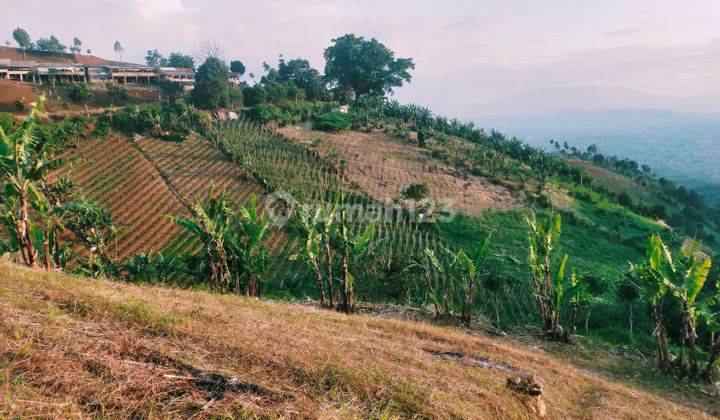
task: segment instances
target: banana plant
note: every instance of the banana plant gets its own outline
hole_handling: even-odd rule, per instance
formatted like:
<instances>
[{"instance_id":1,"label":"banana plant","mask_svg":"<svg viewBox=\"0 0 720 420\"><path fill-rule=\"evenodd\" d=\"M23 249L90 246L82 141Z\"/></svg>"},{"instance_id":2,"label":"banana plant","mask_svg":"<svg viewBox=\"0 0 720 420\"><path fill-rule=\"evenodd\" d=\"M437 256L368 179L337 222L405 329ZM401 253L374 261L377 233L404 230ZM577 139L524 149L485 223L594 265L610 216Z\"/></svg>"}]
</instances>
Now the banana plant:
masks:
<instances>
[{"instance_id":1,"label":"banana plant","mask_svg":"<svg viewBox=\"0 0 720 420\"><path fill-rule=\"evenodd\" d=\"M21 262L26 265L35 267L40 265L39 253L33 242L33 234L34 224L31 219L31 213L30 209L33 205L42 206L46 200L40 189L40 183L51 170L56 168L57 164L51 157L50 144L41 140L37 135L36 130L41 107L45 99L43 94L33 106L28 117L17 130L8 134L0 127L0 184L3 188L1 200L12 225L12 230Z\"/></svg>"},{"instance_id":2,"label":"banana plant","mask_svg":"<svg viewBox=\"0 0 720 420\"><path fill-rule=\"evenodd\" d=\"M304 236L304 241L301 245L300 251L289 258L292 260L301 260L310 266L315 274L316 282L320 295L321 307L329 309L330 305L326 295L321 266L321 257L323 237L318 230L321 220L321 209L318 208L314 214L310 215L309 211L304 206L298 206L297 211L299 221L302 228L302 233Z\"/></svg>"},{"instance_id":3,"label":"banana plant","mask_svg":"<svg viewBox=\"0 0 720 420\"><path fill-rule=\"evenodd\" d=\"M342 280L343 302L343 310L348 313L354 313L356 308L354 293L354 287L356 279L350 271L349 265L351 256L356 257L360 256L368 249L372 242L372 238L376 228L376 221L371 222L363 231L358 234L351 233L347 213L346 205L340 205L340 212L339 226L340 234L339 236L342 255Z\"/></svg>"},{"instance_id":4,"label":"banana plant","mask_svg":"<svg viewBox=\"0 0 720 420\"><path fill-rule=\"evenodd\" d=\"M557 310L559 315L561 309L566 303L570 304L572 310L569 322L569 326L565 333L565 341L569 342L576 331L576 322L578 313L580 306L586 304L592 297L588 290L588 284L582 275L575 269L573 268L569 281L561 287L561 291L560 304Z\"/></svg>"},{"instance_id":5,"label":"banana plant","mask_svg":"<svg viewBox=\"0 0 720 420\"><path fill-rule=\"evenodd\" d=\"M253 195L245 206L241 206L238 211L238 217L231 218L231 225L226 234L226 243L228 247L229 262L236 277L236 291L240 292L241 283L245 283L247 296L259 296L258 282L260 277L266 270L268 259L268 251L264 243L270 233L270 222L262 211L258 208L256 196Z\"/></svg>"},{"instance_id":6,"label":"banana plant","mask_svg":"<svg viewBox=\"0 0 720 420\"><path fill-rule=\"evenodd\" d=\"M176 217L169 216L169 219L175 222L192 234L199 238L203 246L203 252L207 257L211 271L211 278L214 286L221 290L228 290L231 286L232 277L229 265L229 259L225 242L227 233L230 228L231 220L234 215L226 196L223 192L218 198L210 199L205 207L199 201L192 207L190 216Z\"/></svg>"},{"instance_id":7,"label":"banana plant","mask_svg":"<svg viewBox=\"0 0 720 420\"><path fill-rule=\"evenodd\" d=\"M476 252L473 259L462 249L455 254L454 260L460 269L463 279L464 291L461 320L465 326L469 327L471 323L473 313L472 309L476 287L479 280L480 271L483 267L487 259L488 251L492 236L488 235Z\"/></svg>"},{"instance_id":8,"label":"banana plant","mask_svg":"<svg viewBox=\"0 0 720 420\"><path fill-rule=\"evenodd\" d=\"M326 274L328 289L328 304L331 309L335 307L336 295L334 286L335 282L333 275L333 263L332 240L336 236L338 227L337 221L338 207L336 202L331 208L320 208L320 217L322 221L322 243L324 247L325 262L326 268Z\"/></svg>"},{"instance_id":9,"label":"banana plant","mask_svg":"<svg viewBox=\"0 0 720 420\"><path fill-rule=\"evenodd\" d=\"M659 262L655 254L655 250L651 240L649 244L647 259L638 264L631 264L630 269L642 291L643 299L649 303L653 320L653 328L652 335L655 341L656 347L656 359L658 368L665 372L669 372L671 368L668 346L667 329L665 323L662 303L667 293L667 288L662 279L652 267Z\"/></svg>"},{"instance_id":10,"label":"banana plant","mask_svg":"<svg viewBox=\"0 0 720 420\"><path fill-rule=\"evenodd\" d=\"M86 246L90 253L86 268L92 276L108 275L113 270L114 262L109 251L110 241L118 235L118 228L113 221L111 216L103 207L96 203L81 201L64 204L54 209L54 215L56 219L46 229L52 228L57 233L59 227L66 227L74 233L80 243ZM51 225L57 223L56 227Z\"/></svg>"},{"instance_id":11,"label":"banana plant","mask_svg":"<svg viewBox=\"0 0 720 420\"><path fill-rule=\"evenodd\" d=\"M561 334L560 327L557 321L559 317L556 305L556 286L561 278L564 282L564 274L567 257L562 258L560 265L553 276L553 264L556 257L556 247L561 231L562 220L559 214L554 217L549 217L545 224L539 223L534 213L530 213L524 217L529 227L529 260L532 278L532 289L537 302L545 330L554 335Z\"/></svg>"},{"instance_id":12,"label":"banana plant","mask_svg":"<svg viewBox=\"0 0 720 420\"><path fill-rule=\"evenodd\" d=\"M706 379L711 379L714 373L720 365L720 280L716 283L715 293L698 302L698 312L711 333L711 343L708 355L708 360L702 375Z\"/></svg>"},{"instance_id":13,"label":"banana plant","mask_svg":"<svg viewBox=\"0 0 720 420\"><path fill-rule=\"evenodd\" d=\"M656 319L656 328L664 328L664 324L657 320L657 313L660 300L665 295L673 297L681 307L682 319L681 341L677 364L681 374L687 374L693 377L697 375L699 367L697 355L697 335L696 328L700 309L696 301L699 294L706 282L712 263L709 258L703 258L699 256L700 245L696 242L680 251L675 259L669 248L662 240L658 234L651 236L648 247L648 254L647 261L634 269L642 280L653 309L653 315ZM663 368L669 368L668 361L662 360ZM689 354L689 360L685 361L685 354L686 348ZM665 352L666 348L660 351Z\"/></svg>"},{"instance_id":14,"label":"banana plant","mask_svg":"<svg viewBox=\"0 0 720 420\"><path fill-rule=\"evenodd\" d=\"M412 259L406 270L407 271L415 269L421 272L423 281L428 297L433 305L436 319L443 315L448 315L450 311L445 293L441 295L438 284L432 280L433 271L440 275L444 274L445 270L442 264L439 260L434 250L425 247L421 254Z\"/></svg>"}]
</instances>

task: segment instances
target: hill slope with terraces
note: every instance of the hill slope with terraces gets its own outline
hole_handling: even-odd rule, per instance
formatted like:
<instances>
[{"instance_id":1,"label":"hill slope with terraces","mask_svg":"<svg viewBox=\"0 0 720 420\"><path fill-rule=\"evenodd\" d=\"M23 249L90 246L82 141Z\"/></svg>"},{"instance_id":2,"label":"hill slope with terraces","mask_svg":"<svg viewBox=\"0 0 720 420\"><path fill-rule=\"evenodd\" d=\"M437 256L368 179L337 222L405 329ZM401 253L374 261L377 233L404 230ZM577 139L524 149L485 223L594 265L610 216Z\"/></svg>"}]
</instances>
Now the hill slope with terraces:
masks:
<instances>
[{"instance_id":1,"label":"hill slope with terraces","mask_svg":"<svg viewBox=\"0 0 720 420\"><path fill-rule=\"evenodd\" d=\"M84 190L88 197L105 206L122 229L112 251L120 258L125 258L141 252L148 253L166 250L173 254L195 249L196 245L177 224L169 220L167 216L181 216L189 214L189 209L195 202L224 191L237 203L244 203L253 195L262 196L262 190L258 185L242 178L240 168L228 160L220 151L205 140L197 137L191 137L182 142L170 142L149 138L134 142L124 137L115 135L104 138L82 139L67 158L71 163L66 170Z\"/></svg>"}]
</instances>

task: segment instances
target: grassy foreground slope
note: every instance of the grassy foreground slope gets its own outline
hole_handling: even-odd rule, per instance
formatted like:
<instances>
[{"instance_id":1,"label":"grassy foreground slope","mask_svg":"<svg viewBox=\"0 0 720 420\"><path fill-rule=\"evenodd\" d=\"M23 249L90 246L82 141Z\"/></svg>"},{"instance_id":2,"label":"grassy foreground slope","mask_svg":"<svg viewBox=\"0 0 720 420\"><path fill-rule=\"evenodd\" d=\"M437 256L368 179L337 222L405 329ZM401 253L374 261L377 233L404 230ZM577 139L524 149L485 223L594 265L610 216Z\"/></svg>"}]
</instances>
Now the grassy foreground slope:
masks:
<instances>
[{"instance_id":1,"label":"grassy foreground slope","mask_svg":"<svg viewBox=\"0 0 720 420\"><path fill-rule=\"evenodd\" d=\"M403 321L346 315L300 306L199 292L140 286L37 272L0 261L0 390L4 397L0 403L0 417L13 415L183 416L200 415L344 417L381 416L444 418L531 418L523 396L505 388L508 368L534 371L543 385L549 417L644 418L703 418L706 414L585 372L526 347L450 329ZM444 351L466 356L457 361L436 356Z\"/></svg>"}]
</instances>

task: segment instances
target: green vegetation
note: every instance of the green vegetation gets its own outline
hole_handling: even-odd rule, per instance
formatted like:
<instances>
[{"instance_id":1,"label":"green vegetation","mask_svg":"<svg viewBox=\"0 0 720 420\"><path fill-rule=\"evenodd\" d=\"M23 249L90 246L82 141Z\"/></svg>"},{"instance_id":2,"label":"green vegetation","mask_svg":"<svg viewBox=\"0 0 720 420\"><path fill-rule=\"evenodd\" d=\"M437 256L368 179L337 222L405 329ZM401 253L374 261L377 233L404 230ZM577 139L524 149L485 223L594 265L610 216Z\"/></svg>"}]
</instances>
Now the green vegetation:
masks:
<instances>
[{"instance_id":1,"label":"green vegetation","mask_svg":"<svg viewBox=\"0 0 720 420\"><path fill-rule=\"evenodd\" d=\"M203 245L201 259L206 265L209 276L217 289L225 291L235 290L239 294L243 289L247 296L259 296L259 290L257 281L267 268L267 249L263 242L269 234L270 223L265 219L265 214L259 211L254 198L236 213L231 207L224 193L217 198L208 199L206 205L197 202L192 209L191 217L173 218L176 222L197 237Z\"/></svg>"},{"instance_id":2,"label":"green vegetation","mask_svg":"<svg viewBox=\"0 0 720 420\"><path fill-rule=\"evenodd\" d=\"M401 87L404 83L412 81L409 71L416 66L411 58L396 58L391 50L375 39L367 40L352 34L348 34L332 40L332 45L325 50L324 55L326 61L325 74L334 91L339 95L347 97L350 91L359 97L370 95L382 95L392 92L394 88Z\"/></svg>"},{"instance_id":3,"label":"green vegetation","mask_svg":"<svg viewBox=\"0 0 720 420\"><path fill-rule=\"evenodd\" d=\"M103 209L96 204L87 201L80 190L67 178L51 176L64 162L56 156L69 147L75 138L89 135L87 121L82 119L66 119L61 123L41 126L38 122L39 109L45 100L42 96L21 126L10 132L0 129L0 184L4 192L0 201L2 208L2 224L5 228L4 238L9 239L0 246L4 253L16 253L20 263L33 267L43 267L48 270L65 267L72 256L70 243L62 243L68 231L89 250L90 258L76 257L79 267L87 273L95 275L103 274L114 275L107 252L107 245L116 228Z\"/></svg>"},{"instance_id":4,"label":"green vegetation","mask_svg":"<svg viewBox=\"0 0 720 420\"><path fill-rule=\"evenodd\" d=\"M403 196L408 199L417 200L422 200L427 196L428 192L428 187L424 182L419 184L413 184L407 187L403 192Z\"/></svg>"},{"instance_id":5,"label":"green vegetation","mask_svg":"<svg viewBox=\"0 0 720 420\"><path fill-rule=\"evenodd\" d=\"M333 112L317 116L313 120L313 129L321 131L334 132L339 132L349 130L352 125L351 118L348 114L344 114L337 112Z\"/></svg>"},{"instance_id":6,"label":"green vegetation","mask_svg":"<svg viewBox=\"0 0 720 420\"><path fill-rule=\"evenodd\" d=\"M68 119L60 123L39 124L35 108L19 128L14 120L0 117L3 137L3 211L8 242L1 245L3 253L17 253L19 261L31 266L65 269L72 258L79 262L74 270L95 276L123 276L134 280L174 282L189 286L208 283L217 290L257 296L263 294L297 297L317 296L321 307L355 313L359 301L391 302L420 307L431 305L437 317L471 326L478 317L491 318L498 329L532 323L541 325L544 337L569 343L584 319L584 334L609 341L641 345L654 338L661 369L694 379L712 376L720 354L717 290L704 285L715 277L705 253L713 253L720 217L697 193L655 177L650 169L631 161L600 155L596 148L583 152L555 142L555 151L547 152L528 146L516 138L432 113L428 108L386 100L383 95L411 80L412 59L395 59L393 52L377 41L346 34L324 52L328 63L323 77L306 59L280 60L276 69L265 63L265 74L255 86L228 87L229 70L242 74L246 67L236 59L229 66L212 55L198 68L196 89L186 98L181 85L170 82L159 85L167 105L154 104L130 107L95 118ZM193 134L209 141L237 165L243 181L259 184L273 201L268 215L254 199L247 203L234 202L224 193L197 200L186 215L171 219L187 231L172 248L153 255L141 253L126 261L114 261L109 247L119 228L100 205L87 201L69 180L50 176L72 139L95 134L104 135L111 129L137 140L138 135L180 141ZM426 159L445 164L468 184L479 176L513 193L524 208L513 211L486 211L476 216L459 215L446 223L438 223L447 211L422 205L431 192L424 182L407 185L384 208L363 190L344 161L331 151L323 157L307 143L288 139L271 129L309 121L315 130L331 132L361 131L387 134L390 141L417 144ZM161 67L174 59L185 66L194 64L179 54L167 60L156 50L148 50L147 64ZM242 108L240 120L213 121L208 111ZM70 98L80 103L90 100L88 85L75 84ZM63 239L68 233L87 249L78 257ZM287 224L271 228L271 216L294 212ZM106 86L114 100L125 100L127 92L112 83ZM706 247L681 245L688 235L705 240ZM660 232L681 250L673 255L659 237ZM180 243L200 245L199 252L182 254ZM419 209L403 208L403 198L415 201ZM647 236L652 236L649 254L642 258ZM339 111L338 104L348 101L350 106ZM627 261L639 261L627 271ZM660 218L674 227L671 232Z\"/></svg>"},{"instance_id":7,"label":"green vegetation","mask_svg":"<svg viewBox=\"0 0 720 420\"><path fill-rule=\"evenodd\" d=\"M167 66L171 67L180 68L190 68L194 69L195 65L194 60L192 56L183 54L179 52L174 52L169 55L167 61Z\"/></svg>"},{"instance_id":8,"label":"green vegetation","mask_svg":"<svg viewBox=\"0 0 720 420\"><path fill-rule=\"evenodd\" d=\"M197 70L195 86L192 92L192 100L195 105L203 109L213 110L218 108L227 107L229 103L229 72L226 64L216 57L209 57Z\"/></svg>"},{"instance_id":9,"label":"green vegetation","mask_svg":"<svg viewBox=\"0 0 720 420\"><path fill-rule=\"evenodd\" d=\"M116 100L120 102L126 101L128 98L128 94L127 89L121 86L117 83L112 81L107 81L105 86L109 94L113 99L114 101Z\"/></svg>"},{"instance_id":10,"label":"green vegetation","mask_svg":"<svg viewBox=\"0 0 720 420\"><path fill-rule=\"evenodd\" d=\"M71 91L69 96L72 101L76 103L80 103L84 104L90 102L93 96L92 92L90 88L87 84L81 83L73 83L71 87Z\"/></svg>"}]
</instances>

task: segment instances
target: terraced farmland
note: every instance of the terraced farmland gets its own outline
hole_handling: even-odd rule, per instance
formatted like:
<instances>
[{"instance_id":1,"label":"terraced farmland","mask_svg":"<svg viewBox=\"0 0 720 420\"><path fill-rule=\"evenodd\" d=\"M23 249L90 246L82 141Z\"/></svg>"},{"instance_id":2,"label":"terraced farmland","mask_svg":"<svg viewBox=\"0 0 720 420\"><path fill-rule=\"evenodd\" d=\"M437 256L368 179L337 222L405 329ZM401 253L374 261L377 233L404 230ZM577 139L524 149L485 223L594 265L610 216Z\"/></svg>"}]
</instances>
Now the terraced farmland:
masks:
<instances>
[{"instance_id":1,"label":"terraced farmland","mask_svg":"<svg viewBox=\"0 0 720 420\"><path fill-rule=\"evenodd\" d=\"M195 250L197 246L193 239L174 223L168 220L166 215L179 216L188 214L188 207L198 199L202 199L212 192L215 196L224 190L239 203L244 203L253 194L262 195L262 189L255 183L244 180L238 166L227 160L224 155L204 139L194 137L180 143L168 142L156 139L144 139L135 143L119 136L113 136L103 139L89 139L81 141L71 157L73 162L69 169L76 182L83 187L88 197L101 203L122 227L122 231L114 246L114 254L121 259L142 252L156 252L161 250L176 253Z\"/></svg>"},{"instance_id":2,"label":"terraced farmland","mask_svg":"<svg viewBox=\"0 0 720 420\"><path fill-rule=\"evenodd\" d=\"M73 162L69 169L75 181L82 187L89 198L102 204L122 227L122 232L115 242L113 252L118 257L123 258L139 252L149 252L158 251L181 239L183 232L177 225L167 220L166 215L180 216L187 213L187 209L162 178L151 162L127 140L119 136L112 136L104 139L89 139L81 141L71 157Z\"/></svg>"}]
</instances>

